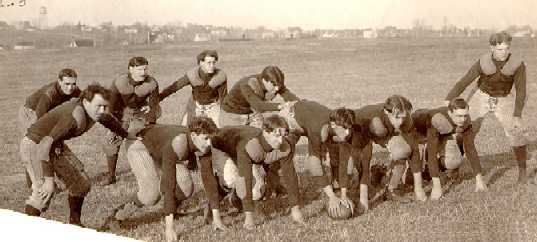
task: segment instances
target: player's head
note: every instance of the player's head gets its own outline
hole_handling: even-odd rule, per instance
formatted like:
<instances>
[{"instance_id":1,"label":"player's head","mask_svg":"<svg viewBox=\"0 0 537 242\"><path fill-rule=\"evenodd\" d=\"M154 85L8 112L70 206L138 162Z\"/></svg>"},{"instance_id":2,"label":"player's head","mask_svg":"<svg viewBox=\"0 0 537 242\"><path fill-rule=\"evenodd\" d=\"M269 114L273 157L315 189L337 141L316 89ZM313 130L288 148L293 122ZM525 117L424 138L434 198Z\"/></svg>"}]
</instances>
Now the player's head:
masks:
<instances>
[{"instance_id":1,"label":"player's head","mask_svg":"<svg viewBox=\"0 0 537 242\"><path fill-rule=\"evenodd\" d=\"M277 149L280 147L283 142L283 137L286 136L289 131L289 127L285 119L277 115L272 115L264 118L262 126L263 134L264 137L267 142L272 148Z\"/></svg>"},{"instance_id":2,"label":"player's head","mask_svg":"<svg viewBox=\"0 0 537 242\"><path fill-rule=\"evenodd\" d=\"M489 39L489 42L492 53L494 59L498 61L505 61L508 57L510 53L510 49L512 38L510 34L504 31L501 32L492 34Z\"/></svg>"},{"instance_id":3,"label":"player's head","mask_svg":"<svg viewBox=\"0 0 537 242\"><path fill-rule=\"evenodd\" d=\"M148 70L148 60L144 57L134 57L129 60L128 67L129 73L132 79L137 82L144 81L147 76Z\"/></svg>"},{"instance_id":4,"label":"player's head","mask_svg":"<svg viewBox=\"0 0 537 242\"><path fill-rule=\"evenodd\" d=\"M191 139L193 143L198 150L204 154L210 150L211 144L211 138L216 134L218 130L216 125L213 120L207 117L194 117L191 121L188 126L190 133Z\"/></svg>"},{"instance_id":5,"label":"player's head","mask_svg":"<svg viewBox=\"0 0 537 242\"><path fill-rule=\"evenodd\" d=\"M346 108L342 107L334 110L330 112L329 116L329 120L330 128L335 136L337 136L337 140L343 141L347 139L351 133L353 124L355 123L355 116L353 110Z\"/></svg>"},{"instance_id":6,"label":"player's head","mask_svg":"<svg viewBox=\"0 0 537 242\"><path fill-rule=\"evenodd\" d=\"M450 101L448 105L448 114L453 121L457 126L462 126L466 124L469 118L469 106L467 102L462 98L455 98Z\"/></svg>"},{"instance_id":7,"label":"player's head","mask_svg":"<svg viewBox=\"0 0 537 242\"><path fill-rule=\"evenodd\" d=\"M205 50L198 54L196 58L198 64L205 73L214 73L214 72L216 68L216 64L218 61L218 53L214 50Z\"/></svg>"},{"instance_id":8,"label":"player's head","mask_svg":"<svg viewBox=\"0 0 537 242\"><path fill-rule=\"evenodd\" d=\"M77 74L75 70L66 68L61 70L58 75L58 83L60 87L62 92L66 95L71 95L77 88L77 82L76 84L77 78Z\"/></svg>"},{"instance_id":9,"label":"player's head","mask_svg":"<svg viewBox=\"0 0 537 242\"><path fill-rule=\"evenodd\" d=\"M110 104L109 100L111 95L109 90L97 83L92 83L82 92L81 97L82 102L84 108L86 112L94 121L98 121L101 117L109 112L109 108Z\"/></svg>"},{"instance_id":10,"label":"player's head","mask_svg":"<svg viewBox=\"0 0 537 242\"><path fill-rule=\"evenodd\" d=\"M395 129L402 131L406 129L409 124L411 124L411 119L410 115L413 108L411 102L406 98L402 96L398 95L393 95L386 99L384 106L384 111L388 117L389 120Z\"/></svg>"},{"instance_id":11,"label":"player's head","mask_svg":"<svg viewBox=\"0 0 537 242\"><path fill-rule=\"evenodd\" d=\"M285 79L284 74L277 66L268 66L263 69L263 70L261 74L264 86L268 93L270 93L274 95L279 92L285 88L284 79Z\"/></svg>"}]
</instances>

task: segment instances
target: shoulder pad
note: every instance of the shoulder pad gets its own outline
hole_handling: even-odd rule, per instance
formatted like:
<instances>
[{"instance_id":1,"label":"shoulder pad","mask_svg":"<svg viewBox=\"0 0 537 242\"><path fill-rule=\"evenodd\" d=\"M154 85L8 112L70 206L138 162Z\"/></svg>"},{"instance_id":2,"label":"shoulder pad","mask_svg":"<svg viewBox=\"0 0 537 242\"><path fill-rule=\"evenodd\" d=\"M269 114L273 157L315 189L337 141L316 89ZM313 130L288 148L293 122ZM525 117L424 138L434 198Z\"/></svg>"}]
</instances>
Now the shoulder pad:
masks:
<instances>
[{"instance_id":1,"label":"shoulder pad","mask_svg":"<svg viewBox=\"0 0 537 242\"><path fill-rule=\"evenodd\" d=\"M79 129L83 127L86 121L86 113L83 107L79 105L76 105L74 109L73 108L72 116L76 122L77 126Z\"/></svg>"},{"instance_id":2,"label":"shoulder pad","mask_svg":"<svg viewBox=\"0 0 537 242\"><path fill-rule=\"evenodd\" d=\"M320 131L321 137L321 142L323 142L323 143L327 141L329 136L330 131L329 124L324 124L321 128L321 133Z\"/></svg>"},{"instance_id":3,"label":"shoulder pad","mask_svg":"<svg viewBox=\"0 0 537 242\"><path fill-rule=\"evenodd\" d=\"M157 82L156 81L153 77L148 77L146 81L142 84L135 87L134 90L135 94L139 97L144 97L148 95L155 90L158 86Z\"/></svg>"},{"instance_id":4,"label":"shoulder pad","mask_svg":"<svg viewBox=\"0 0 537 242\"><path fill-rule=\"evenodd\" d=\"M51 83L51 85L50 83L46 89L45 88L44 95L46 95L49 99L53 99L57 94L56 83Z\"/></svg>"},{"instance_id":5,"label":"shoulder pad","mask_svg":"<svg viewBox=\"0 0 537 242\"><path fill-rule=\"evenodd\" d=\"M261 96L264 96L262 89L258 81L255 77L251 77L250 79L249 77L247 84L253 89L254 93L255 93Z\"/></svg>"},{"instance_id":6,"label":"shoulder pad","mask_svg":"<svg viewBox=\"0 0 537 242\"><path fill-rule=\"evenodd\" d=\"M379 117L375 116L376 117L373 117L369 125L369 129L371 133L378 137L382 137L387 135L388 134L388 130L385 126L382 121Z\"/></svg>"},{"instance_id":7,"label":"shoulder pad","mask_svg":"<svg viewBox=\"0 0 537 242\"><path fill-rule=\"evenodd\" d=\"M125 95L126 95L134 93L134 88L129 82L129 78L127 74L123 74L119 76L114 80L113 85L115 85L120 94Z\"/></svg>"},{"instance_id":8,"label":"shoulder pad","mask_svg":"<svg viewBox=\"0 0 537 242\"><path fill-rule=\"evenodd\" d=\"M440 113L436 113L431 119L431 122L432 126L438 130L440 134L448 134L452 132L453 130L453 126L449 121L444 115Z\"/></svg>"},{"instance_id":9,"label":"shoulder pad","mask_svg":"<svg viewBox=\"0 0 537 242\"><path fill-rule=\"evenodd\" d=\"M186 159L188 151L188 141L186 135L187 134L179 134L173 138L171 145L173 150L177 156L179 160L183 160Z\"/></svg>"},{"instance_id":10,"label":"shoulder pad","mask_svg":"<svg viewBox=\"0 0 537 242\"><path fill-rule=\"evenodd\" d=\"M260 142L257 138L252 138L254 139L249 140L245 146L245 149L248 154L253 161L259 163L259 162L263 162L264 158L264 151Z\"/></svg>"},{"instance_id":11,"label":"shoulder pad","mask_svg":"<svg viewBox=\"0 0 537 242\"><path fill-rule=\"evenodd\" d=\"M514 75L516 71L522 64L522 60L512 54L507 62L503 67L502 70L502 74L509 76L510 76Z\"/></svg>"},{"instance_id":12,"label":"shoulder pad","mask_svg":"<svg viewBox=\"0 0 537 242\"><path fill-rule=\"evenodd\" d=\"M492 56L491 53L487 53L487 54L482 55L479 60L480 66L484 74L489 75L495 74L497 70L495 65L492 60Z\"/></svg>"},{"instance_id":13,"label":"shoulder pad","mask_svg":"<svg viewBox=\"0 0 537 242\"><path fill-rule=\"evenodd\" d=\"M215 88L227 82L227 76L225 72L219 69L216 70L216 73L209 82L209 86L210 86L213 88Z\"/></svg>"},{"instance_id":14,"label":"shoulder pad","mask_svg":"<svg viewBox=\"0 0 537 242\"><path fill-rule=\"evenodd\" d=\"M199 67L195 67L187 71L185 75L186 75L190 82L192 86L199 86L203 84L202 80L200 79L198 71L199 71Z\"/></svg>"}]
</instances>

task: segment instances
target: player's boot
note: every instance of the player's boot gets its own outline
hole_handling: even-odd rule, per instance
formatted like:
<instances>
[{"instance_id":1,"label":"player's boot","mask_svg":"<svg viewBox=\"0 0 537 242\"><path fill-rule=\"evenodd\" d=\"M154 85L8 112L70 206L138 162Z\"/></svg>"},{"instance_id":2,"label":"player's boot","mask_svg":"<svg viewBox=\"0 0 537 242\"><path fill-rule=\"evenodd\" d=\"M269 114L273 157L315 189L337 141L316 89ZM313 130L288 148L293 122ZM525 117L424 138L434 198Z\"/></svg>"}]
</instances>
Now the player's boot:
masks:
<instances>
[{"instance_id":1,"label":"player's boot","mask_svg":"<svg viewBox=\"0 0 537 242\"><path fill-rule=\"evenodd\" d=\"M40 216L41 212L40 210L35 208L32 206L27 204L25 207L25 213L30 216L38 216L36 217Z\"/></svg>"},{"instance_id":2,"label":"player's boot","mask_svg":"<svg viewBox=\"0 0 537 242\"><path fill-rule=\"evenodd\" d=\"M69 224L72 224L77 225L83 227L81 223L81 213L84 200L85 197L71 196L69 196L68 199L69 207L70 211L69 216Z\"/></svg>"}]
</instances>

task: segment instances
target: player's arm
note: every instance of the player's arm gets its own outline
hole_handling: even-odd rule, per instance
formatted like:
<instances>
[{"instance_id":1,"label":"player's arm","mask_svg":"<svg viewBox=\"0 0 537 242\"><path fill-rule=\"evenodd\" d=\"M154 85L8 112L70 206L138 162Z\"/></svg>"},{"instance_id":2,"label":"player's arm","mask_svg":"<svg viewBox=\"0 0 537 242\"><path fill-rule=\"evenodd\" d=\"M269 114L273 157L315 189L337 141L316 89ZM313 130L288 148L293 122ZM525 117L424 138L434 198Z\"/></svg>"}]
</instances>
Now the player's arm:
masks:
<instances>
[{"instance_id":1,"label":"player's arm","mask_svg":"<svg viewBox=\"0 0 537 242\"><path fill-rule=\"evenodd\" d=\"M476 80L476 78L480 76L481 70L479 59L468 71L454 86L449 92L445 100L448 101L453 99L459 96L472 82Z\"/></svg>"},{"instance_id":2,"label":"player's arm","mask_svg":"<svg viewBox=\"0 0 537 242\"><path fill-rule=\"evenodd\" d=\"M185 75L178 79L170 85L164 89L163 90L159 95L159 100L161 101L163 100L174 93L180 90L184 87L190 84L190 81L186 75L185 73Z\"/></svg>"},{"instance_id":3,"label":"player's arm","mask_svg":"<svg viewBox=\"0 0 537 242\"><path fill-rule=\"evenodd\" d=\"M160 187L162 193L162 197L164 201L164 207L163 211L165 215L165 223L164 227L165 235L167 241L175 241L177 238L177 232L175 231L174 216L176 212L178 206L178 202L175 197L177 184L176 177L176 164L178 161L177 155L169 151L164 151L162 159L162 175Z\"/></svg>"},{"instance_id":4,"label":"player's arm","mask_svg":"<svg viewBox=\"0 0 537 242\"><path fill-rule=\"evenodd\" d=\"M279 111L279 107L278 109L279 104L277 103L269 102L262 99L254 92L251 86L247 83L241 83L243 84L238 84L240 85L240 89L242 94L253 110L263 113L263 112L278 111Z\"/></svg>"},{"instance_id":5,"label":"player's arm","mask_svg":"<svg viewBox=\"0 0 537 242\"><path fill-rule=\"evenodd\" d=\"M156 86L151 92L148 98L149 111L148 116L148 122L151 123L155 123L156 121L159 117L161 112L159 102L160 102L159 93L159 87L157 82Z\"/></svg>"},{"instance_id":6,"label":"player's arm","mask_svg":"<svg viewBox=\"0 0 537 242\"><path fill-rule=\"evenodd\" d=\"M121 137L125 139L136 139L137 133L129 133L127 129L126 131L122 126L121 122L114 116L110 114L106 114L101 117L98 122L111 131Z\"/></svg>"},{"instance_id":7,"label":"player's arm","mask_svg":"<svg viewBox=\"0 0 537 242\"><path fill-rule=\"evenodd\" d=\"M439 131L434 127L429 127L427 130L427 158L428 168L432 178L438 178L439 176L438 152L439 138Z\"/></svg>"},{"instance_id":8,"label":"player's arm","mask_svg":"<svg viewBox=\"0 0 537 242\"><path fill-rule=\"evenodd\" d=\"M219 206L220 196L218 190L218 181L213 172L212 161L214 159L220 159L214 155L223 154L222 152L212 152L203 156L199 158L200 169L200 173L202 181L203 186L210 206L213 217L213 226L217 229L226 230L227 228L223 223L221 219L220 210L220 204Z\"/></svg>"},{"instance_id":9,"label":"player's arm","mask_svg":"<svg viewBox=\"0 0 537 242\"><path fill-rule=\"evenodd\" d=\"M516 90L515 99L515 104L513 116L516 117L521 117L523 109L525 105L526 99L526 68L524 63L522 63L518 68L515 73L514 78L515 92Z\"/></svg>"},{"instance_id":10,"label":"player's arm","mask_svg":"<svg viewBox=\"0 0 537 242\"><path fill-rule=\"evenodd\" d=\"M46 95L42 95L39 99L39 100L36 106L35 111L36 115L38 119L48 112L49 111L51 106L51 102L50 97Z\"/></svg>"},{"instance_id":11,"label":"player's arm","mask_svg":"<svg viewBox=\"0 0 537 242\"><path fill-rule=\"evenodd\" d=\"M285 87L281 90L280 90L279 94L284 100L288 102L291 101L297 101L300 99L286 87Z\"/></svg>"},{"instance_id":12,"label":"player's arm","mask_svg":"<svg viewBox=\"0 0 537 242\"><path fill-rule=\"evenodd\" d=\"M123 98L122 100L121 94L117 88L116 83L115 85L116 81L115 79L109 89L110 91L110 101L111 105L110 106L111 114L115 116L116 118L121 119L124 105Z\"/></svg>"},{"instance_id":13,"label":"player's arm","mask_svg":"<svg viewBox=\"0 0 537 242\"><path fill-rule=\"evenodd\" d=\"M237 180L236 188L239 189L241 188L245 190L241 192L245 195L241 197L238 191L238 193L242 200L243 207L245 212L245 220L244 227L248 229L253 229L255 225L254 226L253 213L254 208L252 191L253 185L253 181L252 164L256 161L263 162L263 149L256 138L254 138L244 142L239 142L237 149L237 160L239 172L240 177Z\"/></svg>"}]
</instances>

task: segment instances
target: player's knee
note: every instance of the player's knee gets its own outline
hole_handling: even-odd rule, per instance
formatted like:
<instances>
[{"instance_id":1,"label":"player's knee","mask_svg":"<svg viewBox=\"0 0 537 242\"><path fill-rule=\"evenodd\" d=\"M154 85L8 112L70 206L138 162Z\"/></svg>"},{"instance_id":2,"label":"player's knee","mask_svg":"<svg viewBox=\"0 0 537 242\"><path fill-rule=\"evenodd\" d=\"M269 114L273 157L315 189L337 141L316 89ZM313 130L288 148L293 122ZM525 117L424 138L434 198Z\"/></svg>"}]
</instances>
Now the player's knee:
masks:
<instances>
[{"instance_id":1,"label":"player's knee","mask_svg":"<svg viewBox=\"0 0 537 242\"><path fill-rule=\"evenodd\" d=\"M404 160L410 157L410 156L412 152L410 145L405 141L403 137L399 136L394 136L388 143L388 148L390 152L392 160Z\"/></svg>"},{"instance_id":2,"label":"player's knee","mask_svg":"<svg viewBox=\"0 0 537 242\"><path fill-rule=\"evenodd\" d=\"M75 184L70 187L69 191L71 195L79 197L83 197L87 195L91 189L91 183L90 181L86 179L82 179Z\"/></svg>"},{"instance_id":3,"label":"player's knee","mask_svg":"<svg viewBox=\"0 0 537 242\"><path fill-rule=\"evenodd\" d=\"M312 176L323 176L323 169L321 160L318 157L314 156L308 156L304 165L306 171L307 169L311 175Z\"/></svg>"},{"instance_id":4,"label":"player's knee","mask_svg":"<svg viewBox=\"0 0 537 242\"><path fill-rule=\"evenodd\" d=\"M253 181L252 194L252 198L253 200L257 200L261 199L265 191L266 184L265 179L265 171L264 171L262 166L258 166L256 165L252 167L252 171L254 180Z\"/></svg>"},{"instance_id":5,"label":"player's knee","mask_svg":"<svg viewBox=\"0 0 537 242\"><path fill-rule=\"evenodd\" d=\"M179 187L183 193L186 197L190 197L193 193L194 189L194 185L189 173L188 169L183 165L177 165L177 173L176 175L177 179L177 183Z\"/></svg>"},{"instance_id":6,"label":"player's knee","mask_svg":"<svg viewBox=\"0 0 537 242\"><path fill-rule=\"evenodd\" d=\"M138 199L142 204L146 206L150 206L154 205L159 201L160 197L160 191L157 189L144 189L146 190L141 190L137 193Z\"/></svg>"}]
</instances>

